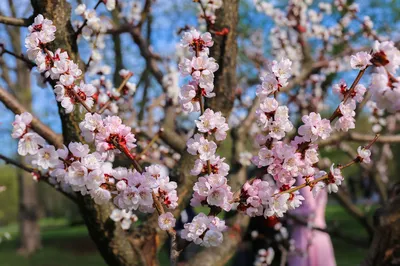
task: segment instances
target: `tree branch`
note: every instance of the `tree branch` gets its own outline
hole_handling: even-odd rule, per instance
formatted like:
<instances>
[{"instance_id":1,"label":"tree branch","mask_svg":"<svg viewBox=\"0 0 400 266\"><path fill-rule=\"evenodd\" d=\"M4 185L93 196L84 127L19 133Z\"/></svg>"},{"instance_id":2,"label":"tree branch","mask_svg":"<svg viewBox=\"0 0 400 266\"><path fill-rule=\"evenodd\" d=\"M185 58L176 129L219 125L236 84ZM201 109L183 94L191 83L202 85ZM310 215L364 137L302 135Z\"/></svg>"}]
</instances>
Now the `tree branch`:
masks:
<instances>
[{"instance_id":1,"label":"tree branch","mask_svg":"<svg viewBox=\"0 0 400 266\"><path fill-rule=\"evenodd\" d=\"M33 117L31 124L33 130L43 137L48 142L60 149L63 145L62 137L53 131L39 120L37 118ZM16 98L9 93L3 88L0 87L0 101L3 102L6 107L16 114L20 114L27 111L24 106L21 105Z\"/></svg>"},{"instance_id":2,"label":"tree branch","mask_svg":"<svg viewBox=\"0 0 400 266\"><path fill-rule=\"evenodd\" d=\"M28 18L21 18L9 17L1 15L0 16L0 23L12 26L26 27L30 25L32 23L33 19L32 17Z\"/></svg>"},{"instance_id":3,"label":"tree branch","mask_svg":"<svg viewBox=\"0 0 400 266\"><path fill-rule=\"evenodd\" d=\"M0 155L0 160L3 160L6 164L10 164L15 166L23 170L28 173L32 174L32 179L34 175L37 176L39 181L43 181L47 184L63 194L74 202L76 203L76 195L73 193L69 193L60 189L56 188L54 184L50 183L47 177L40 174L40 172L17 161L13 159L7 157L1 154Z\"/></svg>"}]
</instances>

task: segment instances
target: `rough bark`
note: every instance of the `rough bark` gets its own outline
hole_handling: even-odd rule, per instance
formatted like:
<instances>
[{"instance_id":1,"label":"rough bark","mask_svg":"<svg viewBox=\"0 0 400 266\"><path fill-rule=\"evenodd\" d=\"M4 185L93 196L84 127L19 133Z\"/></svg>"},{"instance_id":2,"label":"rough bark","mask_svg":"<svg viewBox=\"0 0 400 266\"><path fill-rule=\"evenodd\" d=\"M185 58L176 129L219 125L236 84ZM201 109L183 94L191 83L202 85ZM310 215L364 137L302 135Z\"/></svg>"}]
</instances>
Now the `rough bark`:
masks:
<instances>
[{"instance_id":1,"label":"rough bark","mask_svg":"<svg viewBox=\"0 0 400 266\"><path fill-rule=\"evenodd\" d=\"M238 13L238 0L224 0L221 8L217 10L216 15L217 19L214 26L215 30L219 31L225 28L229 29L229 34L221 36L214 34L213 35L214 44L211 50L211 56L214 57L219 65L219 69L215 74L215 83L214 92L218 96L207 101L206 106L210 107L211 109L221 111L225 117L228 117L233 106L236 88L237 86L236 73L237 49L237 35Z\"/></svg>"},{"instance_id":2,"label":"rough bark","mask_svg":"<svg viewBox=\"0 0 400 266\"><path fill-rule=\"evenodd\" d=\"M400 264L400 195L398 195L387 202L385 206L377 210L375 216L376 228L372 243L365 259L361 265L364 266L392 266Z\"/></svg>"},{"instance_id":3,"label":"rough bark","mask_svg":"<svg viewBox=\"0 0 400 266\"><path fill-rule=\"evenodd\" d=\"M128 240L126 232L122 229L120 225L111 220L109 217L114 208L112 204L100 205L95 204L90 197L84 197L80 196L78 205L91 237L94 241L100 253L106 262L110 265L116 266L123 265L140 265L141 261L137 259L137 255Z\"/></svg>"}]
</instances>

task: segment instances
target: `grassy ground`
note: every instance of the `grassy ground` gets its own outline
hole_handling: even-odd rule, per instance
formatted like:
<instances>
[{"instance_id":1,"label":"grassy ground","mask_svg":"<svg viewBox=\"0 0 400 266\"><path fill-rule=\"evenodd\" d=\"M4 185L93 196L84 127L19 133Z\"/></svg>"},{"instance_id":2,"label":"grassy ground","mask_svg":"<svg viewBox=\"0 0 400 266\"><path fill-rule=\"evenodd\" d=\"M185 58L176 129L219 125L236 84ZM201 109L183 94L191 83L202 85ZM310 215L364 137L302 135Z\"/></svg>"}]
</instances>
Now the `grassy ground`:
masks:
<instances>
[{"instance_id":1,"label":"grassy ground","mask_svg":"<svg viewBox=\"0 0 400 266\"><path fill-rule=\"evenodd\" d=\"M365 230L360 226L358 222L348 215L342 207L338 205L330 205L327 209L326 214L326 218L328 225L334 225L340 228L340 230L350 236L357 238L363 239L367 240L367 234ZM365 257L367 250L366 248L362 248L353 244L349 243L344 240L332 237L336 260L338 266L352 266L359 265L363 258Z\"/></svg>"},{"instance_id":2,"label":"grassy ground","mask_svg":"<svg viewBox=\"0 0 400 266\"><path fill-rule=\"evenodd\" d=\"M42 249L34 255L29 258L24 258L16 253L17 245L16 237L17 229L15 225L4 228L0 228L0 236L4 232L10 232L13 239L0 243L0 265L5 266L68 266L72 265L77 266L99 266L106 265L97 251L95 246L88 236L87 229L83 226L68 227L65 220L51 220L47 219L41 221L43 245ZM327 218L328 224L336 224L345 232L357 237L366 237L365 231L361 229L356 221L346 213L340 206L333 205L328 207L327 212ZM333 242L338 266L357 266L366 253L366 249L357 247L342 240L333 238Z\"/></svg>"}]
</instances>

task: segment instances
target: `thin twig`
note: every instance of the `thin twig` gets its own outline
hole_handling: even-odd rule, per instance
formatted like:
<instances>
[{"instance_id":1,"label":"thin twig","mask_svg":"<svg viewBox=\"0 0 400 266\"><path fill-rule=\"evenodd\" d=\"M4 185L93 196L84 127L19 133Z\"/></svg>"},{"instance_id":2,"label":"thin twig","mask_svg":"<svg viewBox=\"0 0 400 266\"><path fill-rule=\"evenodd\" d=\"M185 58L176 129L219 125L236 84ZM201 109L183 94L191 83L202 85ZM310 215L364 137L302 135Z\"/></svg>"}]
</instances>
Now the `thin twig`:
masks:
<instances>
[{"instance_id":1,"label":"thin twig","mask_svg":"<svg viewBox=\"0 0 400 266\"><path fill-rule=\"evenodd\" d=\"M367 65L367 67L359 71L359 72L357 76L353 82L349 90L347 91L345 96L342 102L345 103L349 98L365 72L368 67ZM329 119L331 123L336 117L340 116L340 105L339 105Z\"/></svg>"},{"instance_id":2,"label":"thin twig","mask_svg":"<svg viewBox=\"0 0 400 266\"><path fill-rule=\"evenodd\" d=\"M133 73L131 72L129 73L128 73L123 81L118 88L117 91L118 92L120 93L121 91L125 86L129 80L133 75ZM100 114L102 114L108 107L111 103L112 101L111 97L102 107L97 113Z\"/></svg>"},{"instance_id":3,"label":"thin twig","mask_svg":"<svg viewBox=\"0 0 400 266\"><path fill-rule=\"evenodd\" d=\"M316 179L311 182L307 183L304 183L300 185L284 191L282 191L274 195L278 195L286 193L291 193L296 191L307 186L311 186L321 181L328 179L330 174L328 173L319 178ZM339 169L341 170L361 161L359 156L358 156L352 160L348 163L347 164L338 166ZM379 137L381 135L377 134L373 140L367 145L366 144L365 149L369 149L376 141Z\"/></svg>"},{"instance_id":4,"label":"thin twig","mask_svg":"<svg viewBox=\"0 0 400 266\"><path fill-rule=\"evenodd\" d=\"M83 28L87 25L88 21L86 18L83 23L77 30L75 33L75 37L78 37L82 32ZM98 7L103 1L101 0L99 0L96 4L94 8L95 11Z\"/></svg>"},{"instance_id":5,"label":"thin twig","mask_svg":"<svg viewBox=\"0 0 400 266\"><path fill-rule=\"evenodd\" d=\"M2 56L4 54L8 54L15 57L16 58L26 63L30 69L31 69L36 66L36 64L24 56L22 55L18 55L11 51L5 48L3 44L0 44L0 56Z\"/></svg>"},{"instance_id":6,"label":"thin twig","mask_svg":"<svg viewBox=\"0 0 400 266\"><path fill-rule=\"evenodd\" d=\"M161 128L160 131L154 136L153 137L149 143L141 152L138 157L141 158L155 142L159 139L160 135L163 130Z\"/></svg>"}]
</instances>

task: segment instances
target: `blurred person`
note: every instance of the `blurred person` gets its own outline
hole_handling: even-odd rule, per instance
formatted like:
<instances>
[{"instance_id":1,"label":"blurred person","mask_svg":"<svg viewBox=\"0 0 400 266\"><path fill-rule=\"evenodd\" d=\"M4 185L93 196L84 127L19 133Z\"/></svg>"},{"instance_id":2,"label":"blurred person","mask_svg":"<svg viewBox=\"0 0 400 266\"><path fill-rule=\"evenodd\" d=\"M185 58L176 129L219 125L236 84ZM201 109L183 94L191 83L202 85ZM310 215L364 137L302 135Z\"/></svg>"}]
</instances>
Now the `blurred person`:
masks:
<instances>
[{"instance_id":1,"label":"blurred person","mask_svg":"<svg viewBox=\"0 0 400 266\"><path fill-rule=\"evenodd\" d=\"M288 266L336 266L334 252L330 236L327 233L312 229L311 227L326 228L325 211L328 197L327 196L327 190L321 190L315 198L309 188L307 187L300 190L301 195L305 198L302 205L291 213L302 220L307 221L308 225L303 225L297 222L293 225L291 238L294 239L295 250L290 254L288 261ZM304 182L298 178L297 182Z\"/></svg>"}]
</instances>

